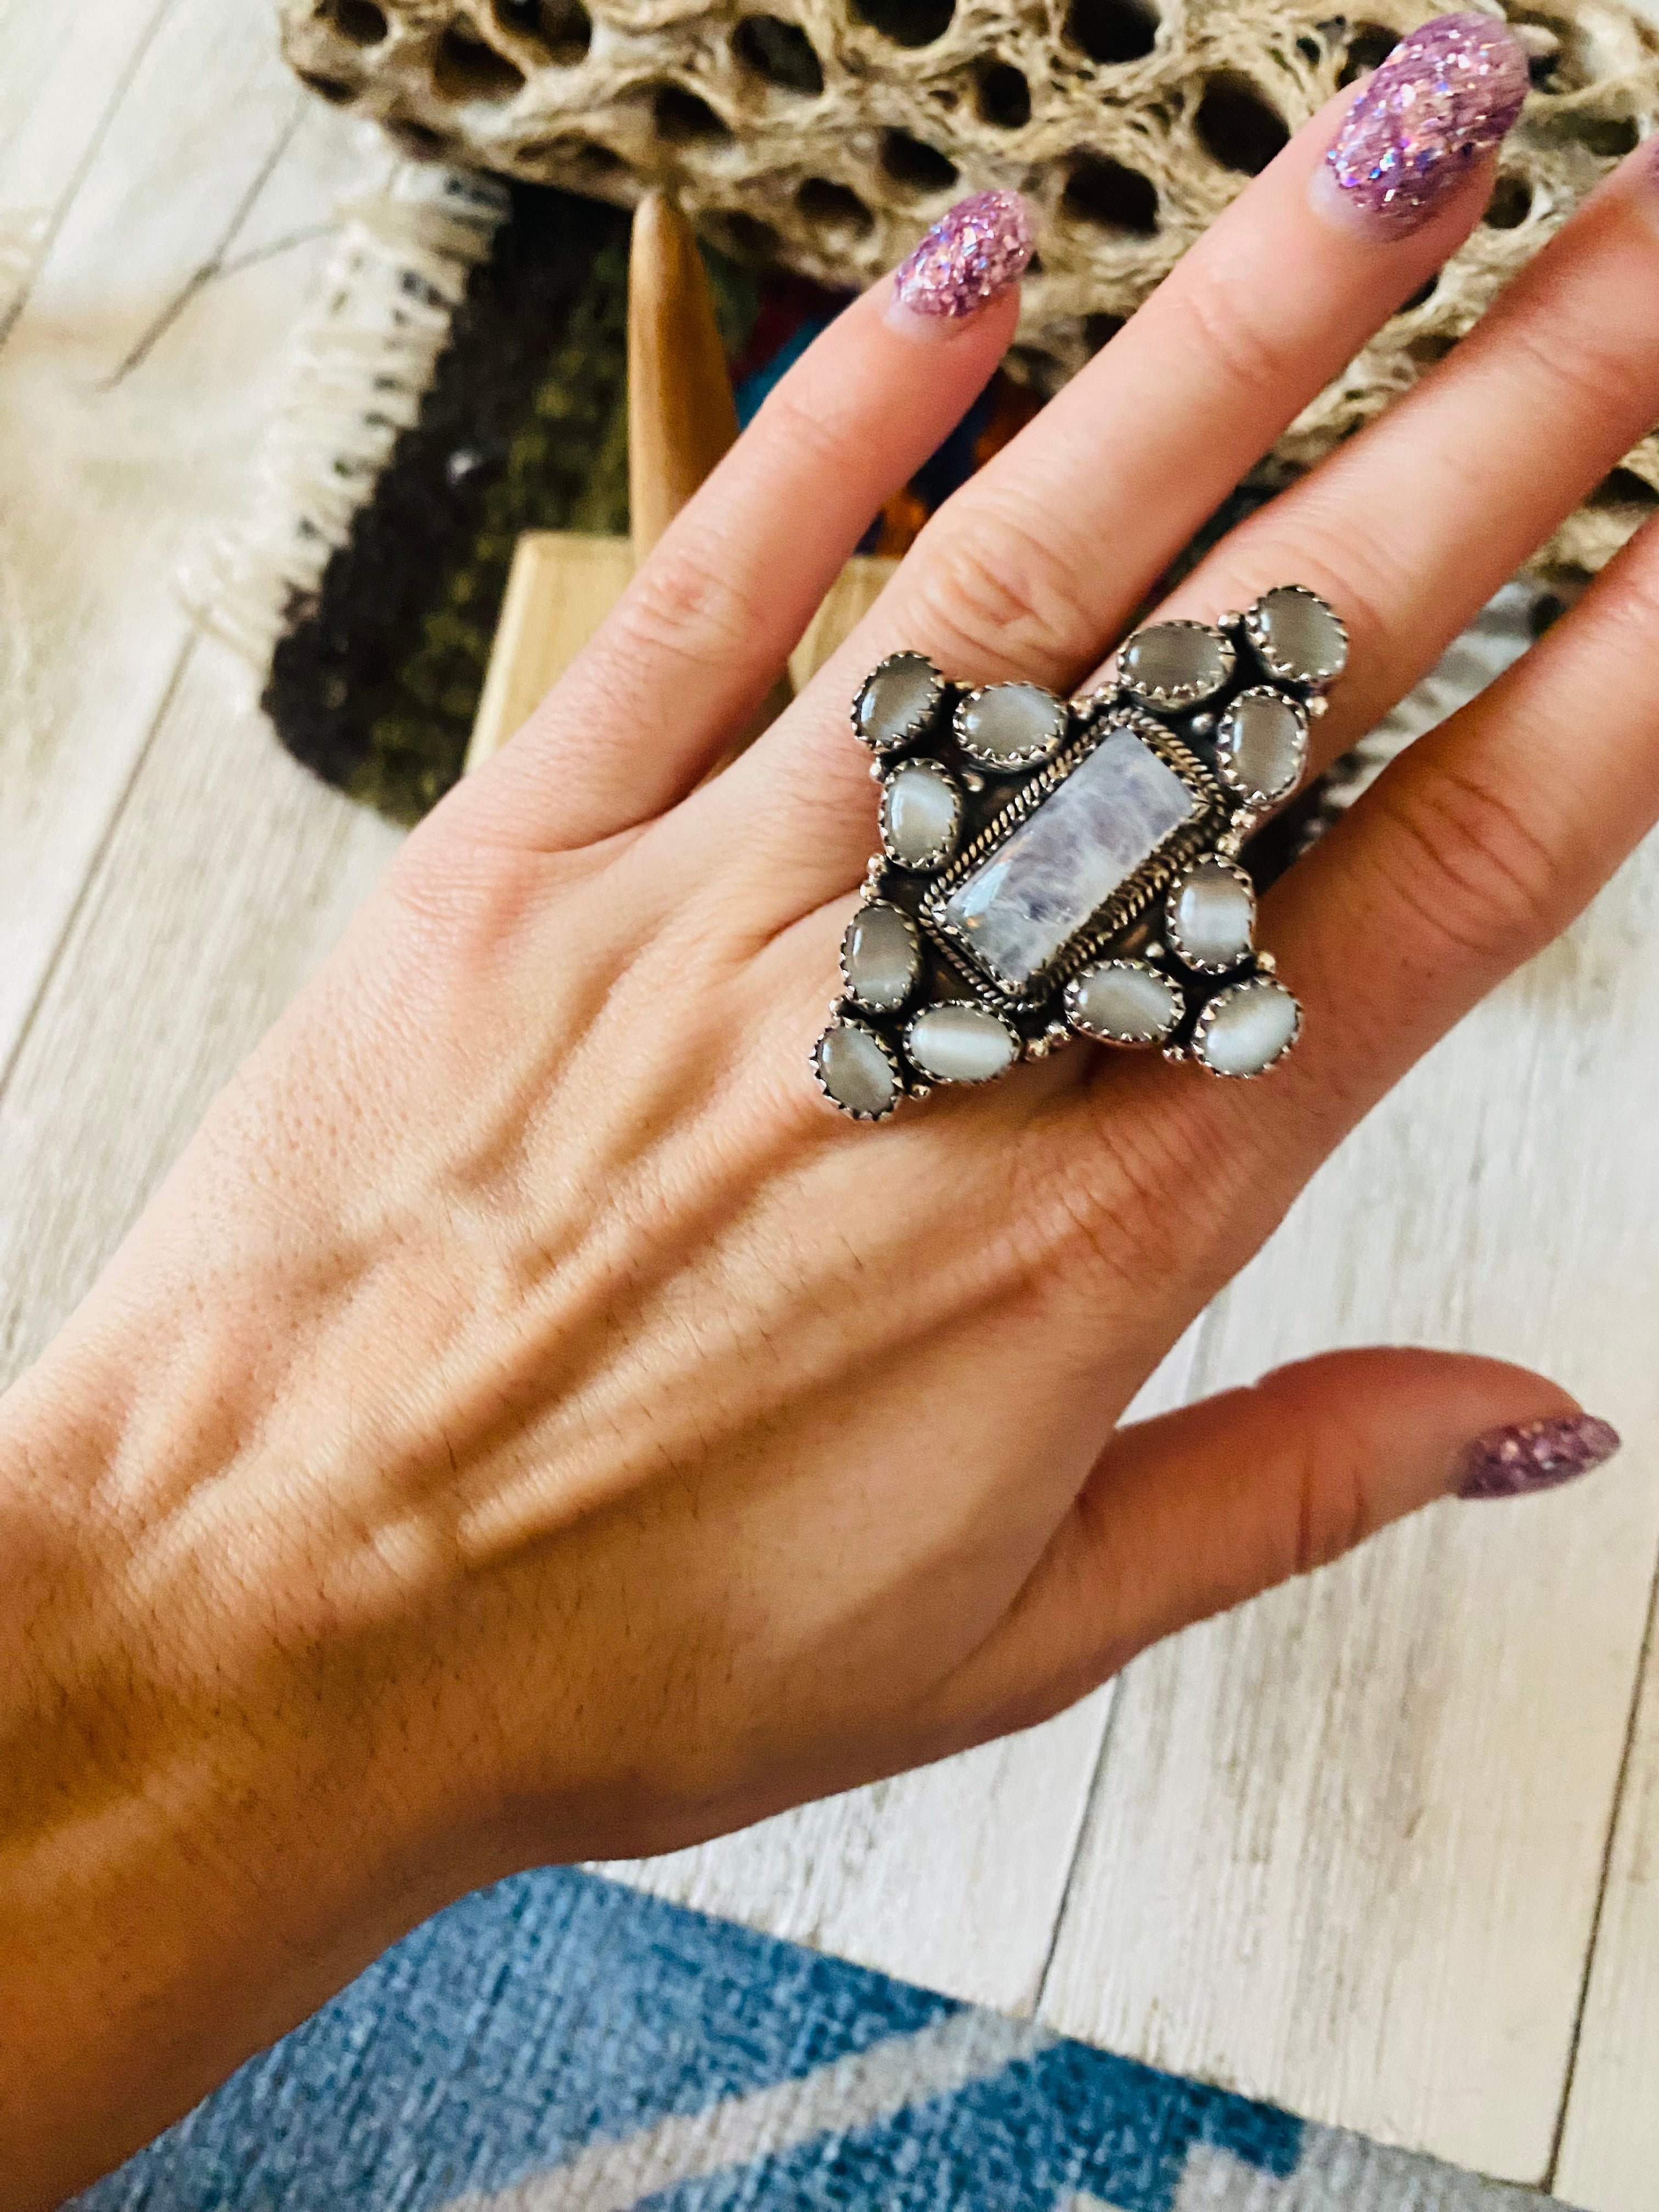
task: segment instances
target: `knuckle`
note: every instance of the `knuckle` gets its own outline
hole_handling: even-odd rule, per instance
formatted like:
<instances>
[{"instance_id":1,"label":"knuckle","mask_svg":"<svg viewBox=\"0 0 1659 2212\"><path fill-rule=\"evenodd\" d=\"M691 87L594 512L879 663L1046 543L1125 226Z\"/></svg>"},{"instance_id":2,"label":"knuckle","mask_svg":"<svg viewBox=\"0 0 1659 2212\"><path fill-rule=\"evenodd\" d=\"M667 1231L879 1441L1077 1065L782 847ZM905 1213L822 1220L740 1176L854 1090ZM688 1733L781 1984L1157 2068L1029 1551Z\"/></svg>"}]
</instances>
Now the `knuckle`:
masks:
<instances>
[{"instance_id":1,"label":"knuckle","mask_svg":"<svg viewBox=\"0 0 1659 2212\"><path fill-rule=\"evenodd\" d=\"M1650 418L1650 362L1621 337L1621 325L1600 326L1587 321L1576 329L1572 345L1561 346L1557 331L1530 318L1516 317L1504 336L1516 380L1522 386L1515 403L1535 420L1604 423L1624 416L1639 426Z\"/></svg>"},{"instance_id":2,"label":"knuckle","mask_svg":"<svg viewBox=\"0 0 1659 2212\"><path fill-rule=\"evenodd\" d=\"M1285 1578L1306 1575L1333 1563L1366 1540L1376 1526L1365 1479L1365 1442L1358 1437L1344 1437L1334 1451L1330 1435L1311 1430L1297 1432L1291 1442L1292 1464L1286 1490L1283 1559Z\"/></svg>"},{"instance_id":3,"label":"knuckle","mask_svg":"<svg viewBox=\"0 0 1659 2212\"><path fill-rule=\"evenodd\" d=\"M823 389L821 380L815 380L817 388L809 392L793 376L786 376L766 397L747 433L750 448L762 445L787 459L790 473L799 481L811 481L814 475L844 464L855 441L868 429L864 409Z\"/></svg>"},{"instance_id":4,"label":"knuckle","mask_svg":"<svg viewBox=\"0 0 1659 2212\"><path fill-rule=\"evenodd\" d=\"M496 944L514 941L538 908L544 894L538 858L528 849L518 853L467 832L458 832L446 817L435 815L417 827L383 872L381 888L409 921L432 938Z\"/></svg>"},{"instance_id":5,"label":"knuckle","mask_svg":"<svg viewBox=\"0 0 1659 2212\"><path fill-rule=\"evenodd\" d=\"M397 918L397 957L425 969L433 980L473 988L507 973L542 926L550 906L583 872L579 863L436 815L418 827L381 876L380 893Z\"/></svg>"},{"instance_id":6,"label":"knuckle","mask_svg":"<svg viewBox=\"0 0 1659 2212\"><path fill-rule=\"evenodd\" d=\"M1212 267L1194 276L1180 292L1180 308L1190 326L1190 337L1202 352L1223 365L1228 383L1242 392L1276 395L1305 374L1304 351L1291 341L1289 328L1263 312L1260 295L1246 296L1224 270Z\"/></svg>"},{"instance_id":7,"label":"knuckle","mask_svg":"<svg viewBox=\"0 0 1659 2212\"><path fill-rule=\"evenodd\" d=\"M1384 775L1372 794L1388 834L1373 845L1396 901L1439 936L1456 955L1486 964L1510 962L1519 943L1530 943L1549 916L1556 872L1551 848L1493 774L1453 757L1412 773Z\"/></svg>"},{"instance_id":8,"label":"knuckle","mask_svg":"<svg viewBox=\"0 0 1659 2212\"><path fill-rule=\"evenodd\" d=\"M693 537L647 562L617 604L608 625L613 659L624 670L666 662L694 672L714 669L752 653L756 636L765 633L760 606L714 546L700 545Z\"/></svg>"},{"instance_id":9,"label":"knuckle","mask_svg":"<svg viewBox=\"0 0 1659 2212\"><path fill-rule=\"evenodd\" d=\"M1073 1291L1080 1281L1101 1290L1127 1289L1133 1285L1146 1208L1132 1179L1110 1170L1103 1173L1081 1161L1073 1161L1068 1169L1049 1177L1036 1206L1026 1217L1034 1226L1036 1245L1053 1263L1055 1282Z\"/></svg>"},{"instance_id":10,"label":"knuckle","mask_svg":"<svg viewBox=\"0 0 1659 2212\"><path fill-rule=\"evenodd\" d=\"M1012 1215L1023 1223L1027 1255L1039 1276L1067 1298L1084 1289L1091 1312L1102 1294L1144 1289L1149 1273L1164 1279L1206 1247L1212 1205L1208 1192L1191 1173L1191 1162L1177 1119L1154 1110L1113 1125L1109 1143L1098 1117L1067 1115L1052 1132L1039 1131L1015 1158L1018 1183Z\"/></svg>"},{"instance_id":11,"label":"knuckle","mask_svg":"<svg viewBox=\"0 0 1659 2212\"><path fill-rule=\"evenodd\" d=\"M951 526L947 509L938 544L929 549L922 540L912 605L929 647L963 666L984 666L987 658L1041 680L1061 684L1090 651L1098 631L1098 619L1078 582L1079 567L1061 548L1039 534L1033 518L1006 510L975 516L972 529Z\"/></svg>"}]
</instances>

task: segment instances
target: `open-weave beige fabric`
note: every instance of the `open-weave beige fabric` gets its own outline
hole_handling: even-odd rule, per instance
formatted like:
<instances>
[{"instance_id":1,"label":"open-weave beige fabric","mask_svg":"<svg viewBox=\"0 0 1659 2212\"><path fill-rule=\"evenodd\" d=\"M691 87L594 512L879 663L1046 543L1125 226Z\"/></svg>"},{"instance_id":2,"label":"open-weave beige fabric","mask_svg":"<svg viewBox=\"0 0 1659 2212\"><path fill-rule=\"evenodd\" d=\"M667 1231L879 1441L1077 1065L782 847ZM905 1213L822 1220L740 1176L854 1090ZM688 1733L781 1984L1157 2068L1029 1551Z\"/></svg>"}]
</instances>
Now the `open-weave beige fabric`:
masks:
<instances>
[{"instance_id":1,"label":"open-weave beige fabric","mask_svg":"<svg viewBox=\"0 0 1659 2212\"><path fill-rule=\"evenodd\" d=\"M1279 0L280 0L288 52L305 80L328 98L385 121L413 149L627 203L648 182L667 185L715 243L834 285L863 284L901 257L954 196L989 186L1019 188L1041 209L1039 256L1027 283L1015 367L1046 390L1075 370L1141 301L1246 179L1325 98L1382 58L1395 35L1436 11L1422 0L1366 0L1363 20ZM1535 92L1504 153L1501 179L1487 217L1430 292L1396 317L1281 441L1281 460L1311 461L1446 353L1501 285L1659 113L1659 36L1622 0L1529 5L1507 10L1534 55ZM1649 440L1552 543L1543 565L1581 571L1598 568L1651 506L1659 483L1659 442Z\"/></svg>"}]
</instances>

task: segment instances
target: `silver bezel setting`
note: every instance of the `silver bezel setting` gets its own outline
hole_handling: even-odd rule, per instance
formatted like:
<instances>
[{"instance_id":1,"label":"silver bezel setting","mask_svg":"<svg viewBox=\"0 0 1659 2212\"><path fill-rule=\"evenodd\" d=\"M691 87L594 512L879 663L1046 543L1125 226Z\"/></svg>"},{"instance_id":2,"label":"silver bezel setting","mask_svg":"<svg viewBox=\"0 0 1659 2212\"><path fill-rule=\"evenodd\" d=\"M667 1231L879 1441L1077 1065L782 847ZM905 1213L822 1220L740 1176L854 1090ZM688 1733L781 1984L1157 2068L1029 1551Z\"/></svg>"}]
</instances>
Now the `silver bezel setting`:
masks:
<instances>
[{"instance_id":1,"label":"silver bezel setting","mask_svg":"<svg viewBox=\"0 0 1659 2212\"><path fill-rule=\"evenodd\" d=\"M1273 685L1252 685L1237 695L1222 715L1216 732L1215 747L1219 774L1231 788L1252 806L1277 805L1298 787L1306 771L1309 747L1309 717L1302 703ZM1241 774L1229 747L1230 734L1237 729L1237 708L1251 698L1267 698L1292 712L1300 731L1300 747L1295 771L1288 783L1275 791L1265 791Z\"/></svg>"},{"instance_id":2,"label":"silver bezel setting","mask_svg":"<svg viewBox=\"0 0 1659 2212\"><path fill-rule=\"evenodd\" d=\"M1255 885L1241 859L1247 838L1303 779L1310 720L1327 707L1322 689L1340 671L1308 675L1273 653L1260 617L1267 592L1247 612L1184 626L1218 640L1229 669L1224 683L1131 688L1121 679L1062 703L1057 739L1020 747L1023 758L997 759L963 737L962 707L996 689L946 679L926 655L890 654L872 678L902 660L925 665L927 696L897 738L873 751L870 775L881 787L882 847L865 872L860 912L879 904L900 913L912 954L910 982L902 995L873 1006L854 989L842 939L842 993L811 1055L818 1091L831 1106L859 1121L884 1121L903 1098L924 1100L939 1088L975 1088L1080 1037L1122 1048L1159 1048L1170 1063L1194 1060L1219 1079L1249 1080L1271 1071L1300 1039L1304 1010L1277 977L1271 953L1255 947ZM1086 804L1066 810L1021 866L990 875L959 927L945 911L953 897L1103 744L1121 732L1133 737L1177 777L1193 801L1184 822L1168 787L1154 799L1141 763L1114 763ZM1248 939L1224 959L1198 957L1182 931L1177 898L1188 872L1201 861L1225 869L1251 900ZM1301 741L1297 776L1282 790L1266 793L1239 773L1232 744L1238 701L1263 692L1290 708ZM914 1055L918 1030L930 1013L961 1007L993 1026L1006 1065L983 1075L955 1079L932 1074ZM947 833L923 857L904 860L886 837L895 781L909 768L941 780L949 799ZM1164 989L1151 1013L1164 1025L1149 1036L1146 1009L1134 1012L1128 1031L1087 1020L1081 1008L1086 975L1093 969L1157 977ZM884 1073L891 1086L888 1103L875 1111L843 1107L823 1079L824 1053L842 1029L873 1038L882 1062L848 1071L848 1089L878 1093ZM1231 1058L1266 1049L1280 1027L1289 1030L1267 1062L1233 1075L1205 1057L1218 1025L1247 992L1281 991L1291 1012L1244 1016ZM1119 873L1163 827L1163 839L1056 947L1054 940L1097 883ZM1048 951L1038 971L1015 982L991 964L1000 949L1012 965ZM973 919L1006 896L1016 903L1001 922L1024 918L1012 934ZM1346 655L1346 629L1328 609L1333 625ZM1285 856L1259 847L1271 866Z\"/></svg>"},{"instance_id":3,"label":"silver bezel setting","mask_svg":"<svg viewBox=\"0 0 1659 2212\"><path fill-rule=\"evenodd\" d=\"M869 672L855 693L850 712L854 734L860 744L879 759L884 759L916 742L935 720L945 701L946 688L943 674L927 655L908 647L891 653ZM932 682L927 703L912 715L901 734L880 744L866 736L859 725L859 708L867 691L882 674L902 661L923 661L931 672Z\"/></svg>"},{"instance_id":4,"label":"silver bezel setting","mask_svg":"<svg viewBox=\"0 0 1659 2212\"><path fill-rule=\"evenodd\" d=\"M1015 680L1013 684L1001 683L972 688L957 703L951 716L952 732L965 755L988 774L1013 775L1054 757L1064 745L1067 729L1067 710L1065 702L1042 686ZM1051 701L1054 712L1052 735L1040 744L1023 748L1015 753L994 754L977 744L963 725L968 710L991 693L1011 687L1039 692Z\"/></svg>"},{"instance_id":5,"label":"silver bezel setting","mask_svg":"<svg viewBox=\"0 0 1659 2212\"><path fill-rule=\"evenodd\" d=\"M1279 682L1317 695L1340 678L1347 665L1349 634L1339 614L1317 593L1298 584L1269 587L1246 610L1243 618L1246 635L1267 672ZM1292 595L1317 602L1334 623L1342 641L1342 661L1334 670L1312 677L1293 667L1274 651L1261 612L1266 599Z\"/></svg>"},{"instance_id":6,"label":"silver bezel setting","mask_svg":"<svg viewBox=\"0 0 1659 2212\"><path fill-rule=\"evenodd\" d=\"M1232 860L1212 851L1201 854L1169 884L1164 894L1164 924L1166 943L1184 966L1196 974L1216 976L1231 974L1252 955L1256 915L1255 886L1246 872ZM1244 946L1230 958L1219 962L1200 959L1189 949L1181 932L1177 910L1182 893L1190 878L1206 866L1224 872L1245 890L1249 901L1250 925Z\"/></svg>"},{"instance_id":7,"label":"silver bezel setting","mask_svg":"<svg viewBox=\"0 0 1659 2212\"><path fill-rule=\"evenodd\" d=\"M866 1012L892 1016L902 1012L915 993L922 974L922 949L921 935L912 917L890 899L870 898L864 901L848 921L843 932L839 957L844 993L850 1004ZM895 914L904 927L913 954L911 975L902 996L891 1006L876 1004L860 996L848 968L847 940L858 921L877 906Z\"/></svg>"},{"instance_id":8,"label":"silver bezel setting","mask_svg":"<svg viewBox=\"0 0 1659 2212\"><path fill-rule=\"evenodd\" d=\"M922 1072L927 1082L955 1089L974 1088L998 1079L1022 1058L1022 1041L1017 1030L1001 1016L998 1009L981 999L938 999L917 1009L907 1018L902 1034L906 1054ZM928 1015L960 1009L968 1011L997 1024L1011 1041L1013 1049L1006 1066L981 1077L957 1078L943 1076L927 1069L912 1050L910 1039L915 1024Z\"/></svg>"},{"instance_id":9,"label":"silver bezel setting","mask_svg":"<svg viewBox=\"0 0 1659 2212\"><path fill-rule=\"evenodd\" d=\"M915 873L927 873L953 863L961 835L964 809L964 797L960 783L942 763L927 755L896 761L880 775L881 795L878 810L878 827L885 860L892 866ZM923 857L909 860L895 851L889 841L888 809L890 790L902 774L917 769L930 770L949 787L954 801L950 830L945 841Z\"/></svg>"},{"instance_id":10,"label":"silver bezel setting","mask_svg":"<svg viewBox=\"0 0 1659 2212\"><path fill-rule=\"evenodd\" d=\"M1173 732L1136 708L1121 706L1091 723L1079 739L1031 778L960 852L926 891L918 915L924 932L982 988L990 989L1012 1011L1030 1012L1140 917L1171 879L1211 846L1230 803L1219 780ZM1124 728L1132 732L1180 778L1197 801L1197 812L1157 850L1040 970L1021 983L999 976L984 962L944 910L954 892L1109 734Z\"/></svg>"},{"instance_id":11,"label":"silver bezel setting","mask_svg":"<svg viewBox=\"0 0 1659 2212\"><path fill-rule=\"evenodd\" d=\"M1076 1034L1098 1042L1121 1048L1139 1048L1161 1045L1179 1028L1184 1009L1182 991L1173 978L1150 961L1128 957L1115 957L1091 963L1066 982L1062 998L1066 1022ZM1171 1007L1169 1021L1151 1037L1108 1030L1089 1023L1082 1015L1078 1003L1087 978L1106 968L1155 976L1169 994Z\"/></svg>"},{"instance_id":12,"label":"silver bezel setting","mask_svg":"<svg viewBox=\"0 0 1659 2212\"><path fill-rule=\"evenodd\" d=\"M855 1121L866 1123L878 1122L890 1117L907 1095L904 1074L896 1054L872 1023L837 1007L830 1024L815 1041L809 1059L819 1094L838 1112ZM874 1040L894 1075L894 1092L889 1104L874 1112L848 1107L830 1091L824 1080L820 1057L827 1038L835 1030L857 1027Z\"/></svg>"},{"instance_id":13,"label":"silver bezel setting","mask_svg":"<svg viewBox=\"0 0 1659 2212\"><path fill-rule=\"evenodd\" d=\"M1119 647L1116 661L1116 681L1137 700L1165 709L1183 709L1212 697L1225 688L1237 670L1237 648L1224 630L1215 625L1185 618L1172 618L1168 621L1144 624ZM1202 684L1149 685L1139 684L1123 670L1123 655L1139 637L1153 629L1176 629L1199 632L1215 641L1221 649L1224 665L1221 674L1214 683Z\"/></svg>"},{"instance_id":14,"label":"silver bezel setting","mask_svg":"<svg viewBox=\"0 0 1659 2212\"><path fill-rule=\"evenodd\" d=\"M1204 1006L1194 1026L1189 1048L1189 1057L1219 1081L1248 1081L1258 1079L1279 1064L1298 1042L1303 1024L1303 1011L1299 1000L1273 974L1260 974L1245 979L1218 992ZM1204 1055L1202 1048L1222 1011L1243 996L1258 994L1270 990L1288 999L1295 1010L1296 1019L1290 1034L1273 1057L1260 1068L1237 1073L1215 1067Z\"/></svg>"}]
</instances>

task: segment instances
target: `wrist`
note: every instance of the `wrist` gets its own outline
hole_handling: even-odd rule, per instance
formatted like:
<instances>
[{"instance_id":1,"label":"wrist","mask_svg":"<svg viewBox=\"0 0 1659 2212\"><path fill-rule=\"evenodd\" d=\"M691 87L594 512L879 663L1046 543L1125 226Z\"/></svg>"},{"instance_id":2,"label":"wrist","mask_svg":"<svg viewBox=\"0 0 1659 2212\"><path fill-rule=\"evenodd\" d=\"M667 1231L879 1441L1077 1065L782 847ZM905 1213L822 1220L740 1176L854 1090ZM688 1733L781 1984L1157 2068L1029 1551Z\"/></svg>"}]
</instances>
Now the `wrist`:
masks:
<instances>
[{"instance_id":1,"label":"wrist","mask_svg":"<svg viewBox=\"0 0 1659 2212\"><path fill-rule=\"evenodd\" d=\"M48 2203L116 2162L194 2102L238 2063L310 2011L397 1936L468 1884L410 1716L387 1711L373 1639L354 1623L331 1636L303 1589L326 1562L282 1528L265 1486L240 1452L199 1461L181 1486L179 1458L200 1409L160 1402L155 1344L90 1352L84 1343L52 1352L0 1403L0 1916L7 1934L0 1952L0 2208ZM148 1439L166 1438L167 1468L155 1467Z\"/></svg>"}]
</instances>

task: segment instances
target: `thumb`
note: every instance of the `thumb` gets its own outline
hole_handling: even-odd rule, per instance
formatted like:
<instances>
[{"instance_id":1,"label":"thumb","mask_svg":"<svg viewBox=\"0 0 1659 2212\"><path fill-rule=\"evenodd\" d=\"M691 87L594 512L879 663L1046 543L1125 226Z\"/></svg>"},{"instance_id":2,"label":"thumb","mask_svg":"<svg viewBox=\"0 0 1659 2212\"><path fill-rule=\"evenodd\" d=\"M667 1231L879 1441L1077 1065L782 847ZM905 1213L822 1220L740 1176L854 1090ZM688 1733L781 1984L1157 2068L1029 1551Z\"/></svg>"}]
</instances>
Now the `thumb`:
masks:
<instances>
[{"instance_id":1,"label":"thumb","mask_svg":"<svg viewBox=\"0 0 1659 2212\"><path fill-rule=\"evenodd\" d=\"M1117 1431L1002 1624L946 1684L947 1726L964 1742L1032 1723L1075 1700L1161 1637L1334 1559L1392 1521L1447 1494L1491 1499L1551 1487L1605 1462L1620 1441L1608 1424L1584 1414L1563 1389L1528 1370L1484 1358L1425 1350L1376 1348L1328 1353L1272 1372L1251 1388L1237 1389Z\"/></svg>"}]
</instances>

